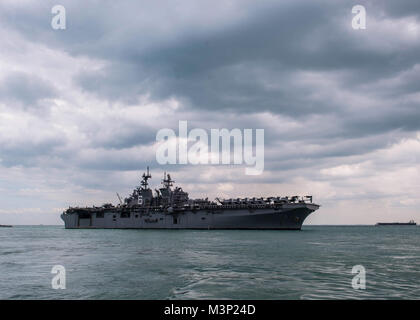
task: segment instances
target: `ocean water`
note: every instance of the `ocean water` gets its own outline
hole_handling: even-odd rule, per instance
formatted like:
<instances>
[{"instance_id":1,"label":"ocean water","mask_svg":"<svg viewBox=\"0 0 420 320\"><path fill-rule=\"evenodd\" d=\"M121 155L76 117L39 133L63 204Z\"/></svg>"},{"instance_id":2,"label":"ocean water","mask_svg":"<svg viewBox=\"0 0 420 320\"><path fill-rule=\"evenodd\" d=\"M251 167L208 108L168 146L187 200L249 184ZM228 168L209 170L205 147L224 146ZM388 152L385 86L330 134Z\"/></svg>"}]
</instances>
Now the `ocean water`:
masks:
<instances>
[{"instance_id":1,"label":"ocean water","mask_svg":"<svg viewBox=\"0 0 420 320\"><path fill-rule=\"evenodd\" d=\"M302 231L261 231L131 230L66 230L61 226L18 226L11 228L0 228L0 299L397 299L420 299L420 226L393 226L385 227L363 226L304 226ZM353 265L363 265L366 271L366 290L355 290L352 286L352 269ZM63 265L66 271L66 289L52 289L51 282L54 276L51 272L53 265Z\"/></svg>"}]
</instances>

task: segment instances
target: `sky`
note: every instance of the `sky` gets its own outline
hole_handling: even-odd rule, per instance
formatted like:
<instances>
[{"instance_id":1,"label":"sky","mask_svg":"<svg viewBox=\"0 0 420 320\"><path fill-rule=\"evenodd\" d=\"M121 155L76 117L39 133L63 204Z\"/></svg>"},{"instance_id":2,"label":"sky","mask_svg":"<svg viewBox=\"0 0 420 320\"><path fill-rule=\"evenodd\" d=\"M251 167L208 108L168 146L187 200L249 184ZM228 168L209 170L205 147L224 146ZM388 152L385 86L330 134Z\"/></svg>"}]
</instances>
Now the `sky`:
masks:
<instances>
[{"instance_id":1,"label":"sky","mask_svg":"<svg viewBox=\"0 0 420 320\"><path fill-rule=\"evenodd\" d=\"M1 0L0 9L0 224L61 224L60 213L70 206L100 205L106 202L118 203L116 192L126 197L140 181L141 173L150 165L152 188L158 187L164 171L169 171L176 182L193 197L243 197L285 195L311 195L321 208L307 218L305 224L373 224L379 221L397 221L420 220L420 1L416 0L397 1L243 0L211 1L207 0L111 1L61 0L57 1ZM156 133L165 127L178 131L179 121L188 121L188 128L264 129L264 172L260 175L245 175L243 165L161 165L156 160ZM51 27L52 7L58 3L66 8L66 30L56 30ZM352 7L359 4L366 8L366 29L352 29Z\"/></svg>"}]
</instances>

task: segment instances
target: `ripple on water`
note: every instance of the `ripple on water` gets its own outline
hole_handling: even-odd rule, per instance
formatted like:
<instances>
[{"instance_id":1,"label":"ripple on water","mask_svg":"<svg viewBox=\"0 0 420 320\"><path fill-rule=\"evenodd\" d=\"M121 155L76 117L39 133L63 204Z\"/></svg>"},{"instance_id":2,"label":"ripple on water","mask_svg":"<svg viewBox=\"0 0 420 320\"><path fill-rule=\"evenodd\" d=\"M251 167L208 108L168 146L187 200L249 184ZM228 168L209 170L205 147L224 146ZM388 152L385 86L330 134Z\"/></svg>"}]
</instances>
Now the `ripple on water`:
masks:
<instances>
[{"instance_id":1,"label":"ripple on water","mask_svg":"<svg viewBox=\"0 0 420 320\"><path fill-rule=\"evenodd\" d=\"M6 272L0 273L1 292L0 298L13 299L187 299L385 299L419 298L420 278L420 232L405 232L404 237L395 229L368 227L318 227L306 226L302 232L244 231L210 231L118 230L67 230L61 227L20 227L6 234L0 233L0 265ZM67 289L58 291L50 289L51 277L51 266L61 264L66 267ZM366 290L354 290L350 284L354 276L351 272L353 266L359 264L366 267Z\"/></svg>"}]
</instances>

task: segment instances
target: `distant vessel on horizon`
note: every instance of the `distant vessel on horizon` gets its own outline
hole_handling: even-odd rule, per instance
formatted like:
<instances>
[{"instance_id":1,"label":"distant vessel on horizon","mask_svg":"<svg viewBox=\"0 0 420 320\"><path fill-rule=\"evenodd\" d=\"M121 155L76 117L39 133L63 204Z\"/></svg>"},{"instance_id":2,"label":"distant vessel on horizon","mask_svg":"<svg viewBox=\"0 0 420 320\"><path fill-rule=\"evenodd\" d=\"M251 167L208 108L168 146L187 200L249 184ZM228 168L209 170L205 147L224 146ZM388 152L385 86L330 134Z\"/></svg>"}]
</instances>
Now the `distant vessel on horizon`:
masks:
<instances>
[{"instance_id":1,"label":"distant vessel on horizon","mask_svg":"<svg viewBox=\"0 0 420 320\"><path fill-rule=\"evenodd\" d=\"M381 226L398 225L404 225L402 226L410 225L417 225L415 221L414 223L414 220L410 220L409 222L388 222L390 223L384 222L380 222L375 225L377 226Z\"/></svg>"},{"instance_id":2,"label":"distant vessel on horizon","mask_svg":"<svg viewBox=\"0 0 420 320\"><path fill-rule=\"evenodd\" d=\"M1 225L0 223L0 227L12 227L12 225Z\"/></svg>"}]
</instances>

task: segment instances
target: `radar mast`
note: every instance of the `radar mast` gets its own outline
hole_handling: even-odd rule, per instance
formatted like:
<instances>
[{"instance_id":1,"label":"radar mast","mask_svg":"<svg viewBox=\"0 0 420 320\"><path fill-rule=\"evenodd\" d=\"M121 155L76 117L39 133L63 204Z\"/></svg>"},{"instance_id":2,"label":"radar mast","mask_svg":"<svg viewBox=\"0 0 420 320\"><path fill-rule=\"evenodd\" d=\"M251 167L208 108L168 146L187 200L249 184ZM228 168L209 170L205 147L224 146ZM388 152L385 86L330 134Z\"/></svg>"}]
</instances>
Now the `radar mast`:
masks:
<instances>
[{"instance_id":1,"label":"radar mast","mask_svg":"<svg viewBox=\"0 0 420 320\"><path fill-rule=\"evenodd\" d=\"M164 177L162 181L162 184L168 189L173 186L174 181L171 179L170 174L166 174L166 171L164 174Z\"/></svg>"},{"instance_id":2,"label":"radar mast","mask_svg":"<svg viewBox=\"0 0 420 320\"><path fill-rule=\"evenodd\" d=\"M143 173L142 178L143 178L141 182L141 186L142 190L147 190L148 188L148 179L152 178L152 177L149 171L149 167L147 165L147 173Z\"/></svg>"}]
</instances>

